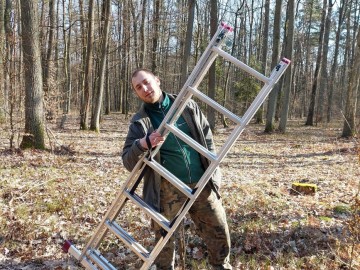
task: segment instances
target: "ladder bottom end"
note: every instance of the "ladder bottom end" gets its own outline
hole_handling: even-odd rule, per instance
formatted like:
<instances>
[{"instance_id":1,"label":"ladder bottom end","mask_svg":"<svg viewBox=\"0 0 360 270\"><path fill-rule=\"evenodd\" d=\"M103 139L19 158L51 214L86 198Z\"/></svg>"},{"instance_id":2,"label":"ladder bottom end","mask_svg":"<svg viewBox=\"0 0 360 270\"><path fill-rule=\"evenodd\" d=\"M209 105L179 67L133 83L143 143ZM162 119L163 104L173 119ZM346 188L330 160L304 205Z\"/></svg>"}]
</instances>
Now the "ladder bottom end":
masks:
<instances>
[{"instance_id":1,"label":"ladder bottom end","mask_svg":"<svg viewBox=\"0 0 360 270\"><path fill-rule=\"evenodd\" d=\"M72 244L69 240L66 240L63 245L62 248L62 250L66 253L68 253L68 251Z\"/></svg>"}]
</instances>

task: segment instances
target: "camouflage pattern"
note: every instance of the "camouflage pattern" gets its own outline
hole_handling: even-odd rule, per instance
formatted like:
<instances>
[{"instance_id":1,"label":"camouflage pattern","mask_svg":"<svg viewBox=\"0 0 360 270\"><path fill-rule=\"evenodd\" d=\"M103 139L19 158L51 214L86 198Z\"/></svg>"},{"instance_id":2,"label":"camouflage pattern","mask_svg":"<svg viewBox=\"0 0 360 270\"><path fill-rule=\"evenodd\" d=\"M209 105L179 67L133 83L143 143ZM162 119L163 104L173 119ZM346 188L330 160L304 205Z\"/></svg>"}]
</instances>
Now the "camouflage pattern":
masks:
<instances>
[{"instance_id":1,"label":"camouflage pattern","mask_svg":"<svg viewBox=\"0 0 360 270\"><path fill-rule=\"evenodd\" d=\"M226 219L226 214L222 204L222 200L213 189L211 184L207 184L195 202L190 209L189 213L196 226L197 234L203 239L207 246L209 254L209 262L212 266L212 269L220 270L221 269L233 269L229 263L230 253L230 238L229 231ZM160 198L161 213L171 220L177 213L182 206L186 198L180 191L166 180L162 178ZM165 270L174 269L175 253L175 240L177 232L176 231L159 255L155 262L157 269ZM159 224L154 224L154 227L157 241L161 236L161 230ZM195 184L189 186L194 188Z\"/></svg>"}]
</instances>

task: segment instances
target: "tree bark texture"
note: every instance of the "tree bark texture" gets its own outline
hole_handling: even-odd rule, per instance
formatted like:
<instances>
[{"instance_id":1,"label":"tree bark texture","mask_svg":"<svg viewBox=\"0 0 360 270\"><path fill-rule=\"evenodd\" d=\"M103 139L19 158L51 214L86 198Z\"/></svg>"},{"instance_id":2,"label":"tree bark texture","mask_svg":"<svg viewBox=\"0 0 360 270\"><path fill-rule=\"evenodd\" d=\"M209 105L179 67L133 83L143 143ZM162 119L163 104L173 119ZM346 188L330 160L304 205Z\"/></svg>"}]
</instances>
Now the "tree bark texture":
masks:
<instances>
[{"instance_id":1,"label":"tree bark texture","mask_svg":"<svg viewBox=\"0 0 360 270\"><path fill-rule=\"evenodd\" d=\"M284 93L282 103L282 108L279 126L279 131L285 133L287 124L289 107L291 90L292 88L292 64L287 69L284 75L284 87L283 85ZM286 29L285 51L285 57L292 59L293 57L293 51L294 29L295 5L294 0L288 0L287 16Z\"/></svg>"},{"instance_id":2,"label":"tree bark texture","mask_svg":"<svg viewBox=\"0 0 360 270\"><path fill-rule=\"evenodd\" d=\"M84 130L88 130L88 122L87 124L88 118L90 105L91 91L92 79L91 81L92 76L93 56L92 57L93 50L94 32L93 27L94 29L94 0L89 0L88 15L88 22L87 47L85 65L84 80L83 99L81 107L80 116L80 129Z\"/></svg>"},{"instance_id":3,"label":"tree bark texture","mask_svg":"<svg viewBox=\"0 0 360 270\"><path fill-rule=\"evenodd\" d=\"M211 99L215 100L216 84L216 59L211 66L208 73L209 74L208 87L208 95ZM211 37L216 33L218 25L217 12L218 14L217 7L217 1L211 1L210 6L210 31ZM207 116L210 126L210 127L213 131L215 127L216 117L216 112L211 106L207 106Z\"/></svg>"},{"instance_id":4,"label":"tree bark texture","mask_svg":"<svg viewBox=\"0 0 360 270\"><path fill-rule=\"evenodd\" d=\"M99 76L97 86L97 91L94 97L94 113L92 116L90 129L99 132L100 130L100 117L105 83L105 70L107 58L107 51L110 20L110 8L111 0L103 0L103 14L102 23L103 23L101 39L101 52L100 61Z\"/></svg>"},{"instance_id":5,"label":"tree bark texture","mask_svg":"<svg viewBox=\"0 0 360 270\"><path fill-rule=\"evenodd\" d=\"M318 48L316 64L314 75L310 98L310 102L308 112L307 119L305 125L309 126L313 126L314 124L314 120L315 108L317 91L318 86L318 82L320 71L322 59L324 32L325 24L327 9L327 0L323 0L323 7L321 23L319 37Z\"/></svg>"},{"instance_id":6,"label":"tree bark texture","mask_svg":"<svg viewBox=\"0 0 360 270\"><path fill-rule=\"evenodd\" d=\"M357 35L357 41L355 50L355 54L353 64L349 76L349 82L347 90L347 94L345 112L345 118L343 128L342 137L354 137L356 134L356 114L357 102L358 92L360 80L360 29Z\"/></svg>"},{"instance_id":7,"label":"tree bark texture","mask_svg":"<svg viewBox=\"0 0 360 270\"><path fill-rule=\"evenodd\" d=\"M45 130L44 123L43 100L43 88L40 45L39 40L39 32L37 9L36 3L32 1L21 1L21 13L22 39L25 79L25 134L20 146L22 148L28 148L32 147L38 149L45 149Z\"/></svg>"},{"instance_id":8,"label":"tree bark texture","mask_svg":"<svg viewBox=\"0 0 360 270\"><path fill-rule=\"evenodd\" d=\"M271 67L274 68L277 64L279 60L280 43L281 17L281 10L282 0L276 0L273 33L272 56ZM277 99L279 88L279 82L270 93L269 96L267 110L266 121L265 132L274 132L274 121Z\"/></svg>"}]
</instances>

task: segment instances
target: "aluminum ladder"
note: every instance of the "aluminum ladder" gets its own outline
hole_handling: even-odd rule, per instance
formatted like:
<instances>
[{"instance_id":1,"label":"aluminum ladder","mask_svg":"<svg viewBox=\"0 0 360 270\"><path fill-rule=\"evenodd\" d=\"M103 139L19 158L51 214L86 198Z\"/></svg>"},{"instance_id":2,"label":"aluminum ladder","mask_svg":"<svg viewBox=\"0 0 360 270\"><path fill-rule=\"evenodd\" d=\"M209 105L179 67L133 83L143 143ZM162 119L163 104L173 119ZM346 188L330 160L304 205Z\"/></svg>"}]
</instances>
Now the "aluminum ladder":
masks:
<instances>
[{"instance_id":1,"label":"aluminum ladder","mask_svg":"<svg viewBox=\"0 0 360 270\"><path fill-rule=\"evenodd\" d=\"M123 243L129 249L142 260L141 270L149 269L167 242L180 224L192 205L232 146L255 114L290 63L289 59L283 58L268 77L258 72L221 49L223 43L228 34L232 31L232 27L222 23L179 93L172 106L159 127L158 131L164 136L170 132L193 148L200 154L206 157L211 162L194 189L192 189L151 158L159 151L160 146L147 152L138 162L117 194L112 204L91 238L82 251L78 250L70 241L66 240L63 246L63 250L71 254L87 269L117 270L101 253L98 248L106 234L110 232L116 235ZM221 56L264 83L263 87L243 116L239 117L201 92L197 88L217 56ZM194 96L234 122L236 126L218 153L211 152L178 129L174 124L183 111L187 102ZM188 198L173 220L169 220L146 203L135 191L141 181L145 167L150 167L182 192ZM121 210L127 202L133 203L148 215L152 220L160 225L164 232L163 236L154 246L152 250L148 250L144 247L129 233L115 221Z\"/></svg>"}]
</instances>

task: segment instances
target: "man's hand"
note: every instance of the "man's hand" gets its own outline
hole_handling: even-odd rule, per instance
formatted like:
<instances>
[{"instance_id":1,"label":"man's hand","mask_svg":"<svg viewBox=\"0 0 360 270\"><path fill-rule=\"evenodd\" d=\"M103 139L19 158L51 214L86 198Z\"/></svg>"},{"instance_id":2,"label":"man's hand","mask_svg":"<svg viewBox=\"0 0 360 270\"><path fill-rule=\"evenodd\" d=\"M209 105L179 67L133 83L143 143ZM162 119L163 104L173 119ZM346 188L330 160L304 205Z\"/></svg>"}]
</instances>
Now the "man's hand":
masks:
<instances>
[{"instance_id":1,"label":"man's hand","mask_svg":"<svg viewBox=\"0 0 360 270\"><path fill-rule=\"evenodd\" d=\"M162 144L164 141L164 137L162 137L160 133L155 130L155 131L150 134L151 135L146 135L144 138L140 139L140 143L143 148L148 149L149 149L148 144L146 140L146 137L148 137L148 141L151 145L151 148L153 148L158 145Z\"/></svg>"}]
</instances>

